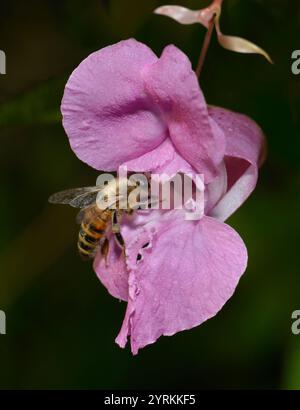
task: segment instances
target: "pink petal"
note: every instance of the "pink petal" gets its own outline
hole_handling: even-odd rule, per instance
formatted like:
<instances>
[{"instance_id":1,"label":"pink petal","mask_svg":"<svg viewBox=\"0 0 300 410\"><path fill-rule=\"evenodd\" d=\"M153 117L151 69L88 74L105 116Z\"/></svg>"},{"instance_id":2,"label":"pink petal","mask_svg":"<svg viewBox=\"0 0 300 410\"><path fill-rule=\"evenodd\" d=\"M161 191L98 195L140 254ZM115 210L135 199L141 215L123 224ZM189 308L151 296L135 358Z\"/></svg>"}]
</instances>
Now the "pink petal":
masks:
<instances>
[{"instance_id":1,"label":"pink petal","mask_svg":"<svg viewBox=\"0 0 300 410\"><path fill-rule=\"evenodd\" d=\"M211 183L207 184L205 188L205 214L209 215L210 212L220 200L224 195L227 192L228 184L227 170L226 169L225 160L220 165L218 174Z\"/></svg>"},{"instance_id":2,"label":"pink petal","mask_svg":"<svg viewBox=\"0 0 300 410\"><path fill-rule=\"evenodd\" d=\"M123 166L126 166L128 171L136 171L143 172L150 171L158 174L163 173L172 176L179 172L188 173L195 173L195 172L189 163L186 162L176 151L170 139L168 137L162 144L153 150L136 159L129 161L123 164Z\"/></svg>"},{"instance_id":3,"label":"pink petal","mask_svg":"<svg viewBox=\"0 0 300 410\"><path fill-rule=\"evenodd\" d=\"M200 23L200 11L198 10L192 10L184 7L178 6L166 5L168 6L162 6L154 10L155 14L167 16L173 19L182 24L189 25L189 24Z\"/></svg>"},{"instance_id":4,"label":"pink petal","mask_svg":"<svg viewBox=\"0 0 300 410\"><path fill-rule=\"evenodd\" d=\"M249 117L220 108L214 107L209 107L209 114L223 131L226 137L226 157L225 161L228 179L228 191L211 211L210 215L220 220L224 221L238 209L249 196L256 186L258 175L258 166L262 157L265 141L263 133L259 126L252 120Z\"/></svg>"},{"instance_id":5,"label":"pink petal","mask_svg":"<svg viewBox=\"0 0 300 410\"><path fill-rule=\"evenodd\" d=\"M169 212L168 218L156 225L152 225L150 229L145 229L127 248L128 257L127 264L130 271L129 278L129 297L126 315L119 335L116 340L121 347L125 346L130 334L132 352L136 354L140 348L154 342L162 335L170 336L180 331L189 329L198 325L215 315L232 295L247 264L247 253L244 243L236 232L228 226L210 217L205 217L200 221L195 222L185 221L182 212ZM137 262L138 253L142 253L142 260ZM143 245L149 242L149 247L142 249Z\"/></svg>"},{"instance_id":6,"label":"pink petal","mask_svg":"<svg viewBox=\"0 0 300 410\"><path fill-rule=\"evenodd\" d=\"M109 243L109 250L107 260L103 257L100 250L98 251L93 264L93 268L102 284L105 286L110 294L117 299L127 301L128 299L128 285L129 275L125 261L125 257L119 246L117 245L112 233L108 235ZM122 215L122 233L125 239L130 242L137 237L139 231L144 225L155 223L160 220L164 212L157 210L141 210L135 212L133 216Z\"/></svg>"},{"instance_id":7,"label":"pink petal","mask_svg":"<svg viewBox=\"0 0 300 410\"><path fill-rule=\"evenodd\" d=\"M62 103L63 124L70 140L71 147L79 158L94 168L109 171L116 170L118 166L124 162L142 155L158 146L166 138L166 127L159 112L145 92L141 72L144 67L157 61L155 54L146 46L132 39L105 48L90 55L75 69L67 83Z\"/></svg>"},{"instance_id":8,"label":"pink petal","mask_svg":"<svg viewBox=\"0 0 300 410\"><path fill-rule=\"evenodd\" d=\"M164 51L161 58L155 63L145 68L143 74L148 92L155 102L160 106L169 127L170 137L178 153L189 163L194 167L196 171L205 175L205 181L208 182L214 178L217 174L218 167L222 160L225 150L225 138L223 133L217 125L209 118L205 101L202 93L199 87L197 78L191 67L191 63L185 55L180 50L173 46L168 46Z\"/></svg>"},{"instance_id":9,"label":"pink petal","mask_svg":"<svg viewBox=\"0 0 300 410\"><path fill-rule=\"evenodd\" d=\"M215 14L220 16L221 8L220 1L215 1L213 4L206 8L198 10L192 10L184 7L172 5L168 5L157 8L154 12L155 14L167 16L173 19L181 24L185 24L186 25L198 23L202 24L202 25L208 29L209 23Z\"/></svg>"},{"instance_id":10,"label":"pink petal","mask_svg":"<svg viewBox=\"0 0 300 410\"><path fill-rule=\"evenodd\" d=\"M100 251L98 253L94 261L93 267L99 279L102 283L107 289L110 294L114 297L121 300L127 301L128 297L128 275L124 256L121 250L116 244L114 239L111 234L109 238L109 251L107 259L107 264Z\"/></svg>"}]
</instances>

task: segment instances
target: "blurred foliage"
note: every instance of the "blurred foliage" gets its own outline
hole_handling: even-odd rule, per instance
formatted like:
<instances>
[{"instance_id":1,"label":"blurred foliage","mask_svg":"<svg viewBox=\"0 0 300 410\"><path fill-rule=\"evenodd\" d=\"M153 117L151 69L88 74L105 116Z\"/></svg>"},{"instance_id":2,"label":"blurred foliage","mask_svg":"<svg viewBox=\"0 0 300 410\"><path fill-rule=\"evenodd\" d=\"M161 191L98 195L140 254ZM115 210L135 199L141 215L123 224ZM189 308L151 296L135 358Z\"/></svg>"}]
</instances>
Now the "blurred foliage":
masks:
<instances>
[{"instance_id":1,"label":"blurred foliage","mask_svg":"<svg viewBox=\"0 0 300 410\"><path fill-rule=\"evenodd\" d=\"M244 239L249 250L249 267L235 295L217 316L197 329L160 340L133 358L128 350L122 351L113 343L122 321L125 305L111 298L97 280L89 264L79 263L75 247L77 227L73 210L46 205L48 196L59 189L94 183L97 173L74 157L62 128L59 107L66 79L83 58L96 49L128 37L135 37L149 45L158 55L167 44L174 43L189 55L195 66L205 31L199 26L181 26L168 19L150 14L153 9L166 3L162 1L118 0L43 0L13 0L1 5L0 46L7 53L7 75L0 77L1 193L0 282L0 308L7 312L7 336L0 336L0 388L300 388L300 336L291 335L291 313L300 307L299 245L300 173L300 78L291 74L291 51L300 48L300 3L292 0L225 0L222 26L224 33L242 36L260 45L270 53L276 63L273 68L258 56L237 55L220 49L214 37L202 75L201 85L209 103L222 106L246 113L260 123L268 137L269 155L255 193L230 221ZM209 1L171 1L195 9Z\"/></svg>"}]
</instances>

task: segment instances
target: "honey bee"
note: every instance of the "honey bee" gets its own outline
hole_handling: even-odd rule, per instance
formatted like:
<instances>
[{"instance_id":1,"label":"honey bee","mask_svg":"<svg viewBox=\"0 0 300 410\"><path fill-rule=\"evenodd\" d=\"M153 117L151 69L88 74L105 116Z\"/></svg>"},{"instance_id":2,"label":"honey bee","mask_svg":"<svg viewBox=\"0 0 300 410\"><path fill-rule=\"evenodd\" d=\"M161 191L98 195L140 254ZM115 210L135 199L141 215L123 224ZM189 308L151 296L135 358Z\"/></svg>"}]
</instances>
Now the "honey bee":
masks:
<instances>
[{"instance_id":1,"label":"honey bee","mask_svg":"<svg viewBox=\"0 0 300 410\"><path fill-rule=\"evenodd\" d=\"M78 250L81 257L85 260L93 259L99 249L106 261L109 250L109 242L108 237L109 231L113 233L117 245L124 251L126 246L120 230L121 224L121 219L123 212L130 215L136 210L140 208L142 203L142 208L148 207L151 202L149 202L150 196L148 183L143 185L138 179L130 180L126 177L116 177L103 186L99 186L78 188L62 191L50 196L49 202L53 204L67 204L73 207L81 209L77 217L77 221L80 225L77 244ZM145 202L140 202L137 208L135 204L131 204L129 198L130 192L139 187ZM99 195L102 200L106 201L107 205L99 207L98 204ZM147 183L149 177L144 174L138 174L145 176ZM125 197L121 192L126 192Z\"/></svg>"}]
</instances>

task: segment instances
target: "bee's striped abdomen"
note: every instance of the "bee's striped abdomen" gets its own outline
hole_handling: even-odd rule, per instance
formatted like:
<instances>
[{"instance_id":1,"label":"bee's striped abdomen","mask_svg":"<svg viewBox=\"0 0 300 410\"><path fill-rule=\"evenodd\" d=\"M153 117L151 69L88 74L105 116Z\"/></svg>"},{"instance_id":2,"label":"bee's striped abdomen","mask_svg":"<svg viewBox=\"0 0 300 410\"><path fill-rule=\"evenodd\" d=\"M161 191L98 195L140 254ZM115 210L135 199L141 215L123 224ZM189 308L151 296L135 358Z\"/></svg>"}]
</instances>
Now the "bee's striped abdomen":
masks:
<instances>
[{"instance_id":1,"label":"bee's striped abdomen","mask_svg":"<svg viewBox=\"0 0 300 410\"><path fill-rule=\"evenodd\" d=\"M79 232L78 240L78 244L77 244L80 255L85 259L94 257L97 250L99 246L101 239L105 237L107 224L109 220L111 215L110 211L105 211L100 214L95 210L91 210L86 216L83 221Z\"/></svg>"},{"instance_id":2,"label":"bee's striped abdomen","mask_svg":"<svg viewBox=\"0 0 300 410\"><path fill-rule=\"evenodd\" d=\"M78 249L81 256L85 258L92 258L99 244L100 240L103 235L98 234L100 233L96 233L88 226L84 224L86 223L82 223L79 233L78 240Z\"/></svg>"}]
</instances>

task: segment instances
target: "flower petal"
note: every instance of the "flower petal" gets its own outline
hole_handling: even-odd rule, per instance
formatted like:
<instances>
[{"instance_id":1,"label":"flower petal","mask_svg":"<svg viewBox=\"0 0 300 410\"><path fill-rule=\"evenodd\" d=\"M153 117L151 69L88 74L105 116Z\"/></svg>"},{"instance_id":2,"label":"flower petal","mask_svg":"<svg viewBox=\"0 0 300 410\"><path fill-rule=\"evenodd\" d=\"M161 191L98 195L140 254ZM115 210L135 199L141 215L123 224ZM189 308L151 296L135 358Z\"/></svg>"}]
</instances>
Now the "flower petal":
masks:
<instances>
[{"instance_id":1,"label":"flower petal","mask_svg":"<svg viewBox=\"0 0 300 410\"><path fill-rule=\"evenodd\" d=\"M168 218L156 225L152 225L151 229L145 229L127 248L129 276L129 297L126 315L119 335L116 340L121 347L125 346L130 334L132 351L135 355L140 348L154 342L162 335L172 335L180 331L192 328L202 323L215 315L232 295L239 280L247 265L247 251L243 242L239 236L232 228L210 217L204 217L198 222L184 221L183 213L179 211L169 212ZM137 263L137 254L141 254L142 259ZM142 248L145 243L149 243L148 247Z\"/></svg>"},{"instance_id":2,"label":"flower petal","mask_svg":"<svg viewBox=\"0 0 300 410\"><path fill-rule=\"evenodd\" d=\"M209 23L214 16L215 15L219 16L221 13L221 8L220 1L216 1L211 5L203 9L197 10L192 10L184 7L172 5L168 5L157 8L154 12L155 14L162 15L169 17L173 19L181 24L187 25L197 23L203 24L202 25L207 28L209 27Z\"/></svg>"},{"instance_id":3,"label":"flower petal","mask_svg":"<svg viewBox=\"0 0 300 410\"><path fill-rule=\"evenodd\" d=\"M259 54L265 57L269 63L273 64L272 60L268 53L260 47L253 43L241 37L225 35L221 32L219 20L220 16L216 20L216 28L218 40L220 45L224 48L231 51L239 53L254 54Z\"/></svg>"},{"instance_id":4,"label":"flower petal","mask_svg":"<svg viewBox=\"0 0 300 410\"><path fill-rule=\"evenodd\" d=\"M219 167L219 172L216 178L210 183L206 185L205 190L205 214L209 215L209 213L215 206L224 195L227 192L228 184L227 172L225 162L224 160Z\"/></svg>"},{"instance_id":5,"label":"flower petal","mask_svg":"<svg viewBox=\"0 0 300 410\"><path fill-rule=\"evenodd\" d=\"M209 114L224 132L226 137L226 159L225 159L228 181L228 190L210 213L210 215L220 220L224 221L238 209L249 196L256 186L258 175L258 166L264 154L265 140L263 133L259 126L252 120L248 117L222 108L213 107L209 107Z\"/></svg>"},{"instance_id":6,"label":"flower petal","mask_svg":"<svg viewBox=\"0 0 300 410\"><path fill-rule=\"evenodd\" d=\"M100 250L97 254L93 264L93 268L102 284L106 287L109 293L114 297L121 300L127 301L128 297L128 275L124 256L121 250L117 245L112 235L110 235L109 240L109 251L107 257L107 262L102 255Z\"/></svg>"},{"instance_id":7,"label":"flower petal","mask_svg":"<svg viewBox=\"0 0 300 410\"><path fill-rule=\"evenodd\" d=\"M198 10L192 10L184 7L172 5L165 5L167 6L162 6L154 10L155 14L167 16L182 24L189 25L189 24L200 23L200 11Z\"/></svg>"},{"instance_id":8,"label":"flower petal","mask_svg":"<svg viewBox=\"0 0 300 410\"><path fill-rule=\"evenodd\" d=\"M128 171L132 171L145 172L150 171L150 172L159 174L162 173L172 176L179 172L188 173L195 173L195 172L189 163L184 160L176 151L170 139L168 137L160 146L138 158L127 162L121 166L126 166Z\"/></svg>"},{"instance_id":9,"label":"flower petal","mask_svg":"<svg viewBox=\"0 0 300 410\"><path fill-rule=\"evenodd\" d=\"M216 124L209 118L205 101L199 86L197 78L191 67L189 59L178 49L174 46L167 46L161 57L156 63L146 67L143 71L143 75L148 93L161 108L168 126L171 139L178 153L200 173L205 174L205 182L211 181L217 174L217 169L223 158L225 150L225 141L224 134Z\"/></svg>"},{"instance_id":10,"label":"flower petal","mask_svg":"<svg viewBox=\"0 0 300 410\"><path fill-rule=\"evenodd\" d=\"M71 147L79 158L91 166L99 170L114 171L124 162L142 155L158 146L166 138L166 127L159 112L145 91L141 72L144 67L157 61L155 54L146 46L132 39L105 48L90 55L75 69L67 83L62 103L63 124L70 140Z\"/></svg>"},{"instance_id":11,"label":"flower petal","mask_svg":"<svg viewBox=\"0 0 300 410\"><path fill-rule=\"evenodd\" d=\"M224 35L222 33L218 33L218 40L221 46L226 49L232 51L239 53L252 54L259 54L265 57L270 64L274 64L269 54L260 47L249 41L240 37Z\"/></svg>"},{"instance_id":12,"label":"flower petal","mask_svg":"<svg viewBox=\"0 0 300 410\"><path fill-rule=\"evenodd\" d=\"M101 282L107 289L110 294L117 299L127 301L128 299L128 283L129 277L125 260L124 254L120 248L116 243L114 236L111 232L107 237L109 241L109 250L106 261L100 250L99 250L96 256L93 264L93 268L97 276ZM160 220L165 211L157 210L137 210L133 216L122 215L122 234L126 241L130 242L136 239L140 230L146 225L155 224Z\"/></svg>"}]
</instances>

